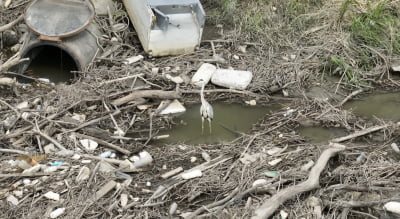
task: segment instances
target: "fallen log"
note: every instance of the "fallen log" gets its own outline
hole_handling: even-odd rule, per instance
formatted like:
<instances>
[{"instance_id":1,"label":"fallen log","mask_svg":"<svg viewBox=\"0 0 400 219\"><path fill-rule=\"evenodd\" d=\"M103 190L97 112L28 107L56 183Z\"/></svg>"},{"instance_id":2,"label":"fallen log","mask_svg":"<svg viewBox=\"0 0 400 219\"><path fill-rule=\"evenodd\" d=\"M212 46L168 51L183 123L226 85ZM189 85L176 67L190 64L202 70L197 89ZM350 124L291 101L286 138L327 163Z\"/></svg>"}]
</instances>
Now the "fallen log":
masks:
<instances>
[{"instance_id":1,"label":"fallen log","mask_svg":"<svg viewBox=\"0 0 400 219\"><path fill-rule=\"evenodd\" d=\"M126 96L117 99L111 102L112 105L118 106L139 98L145 98L164 99L177 99L181 97L180 93L179 93L175 91L152 90L138 90Z\"/></svg>"},{"instance_id":2,"label":"fallen log","mask_svg":"<svg viewBox=\"0 0 400 219\"><path fill-rule=\"evenodd\" d=\"M277 210L281 204L290 199L301 193L306 192L319 187L319 181L320 175L327 163L329 159L337 153L346 149L344 145L336 143L331 143L329 148L323 151L316 163L314 167L310 170L309 176L307 180L301 183L284 189L278 192L278 193L267 200L259 207L256 209L252 219L266 219L270 217Z\"/></svg>"}]
</instances>

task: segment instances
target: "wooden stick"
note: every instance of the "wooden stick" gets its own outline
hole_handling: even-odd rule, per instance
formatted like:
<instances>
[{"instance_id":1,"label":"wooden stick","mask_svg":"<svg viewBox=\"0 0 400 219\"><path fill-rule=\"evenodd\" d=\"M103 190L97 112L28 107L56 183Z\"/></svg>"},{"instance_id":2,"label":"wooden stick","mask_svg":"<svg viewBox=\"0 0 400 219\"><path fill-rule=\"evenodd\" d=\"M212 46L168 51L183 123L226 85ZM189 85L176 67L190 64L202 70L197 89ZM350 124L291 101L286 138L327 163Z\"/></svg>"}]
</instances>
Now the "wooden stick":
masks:
<instances>
[{"instance_id":1,"label":"wooden stick","mask_svg":"<svg viewBox=\"0 0 400 219\"><path fill-rule=\"evenodd\" d=\"M336 106L338 107L343 106L345 103L353 97L357 95L362 92L363 92L363 89L359 89L359 90L354 91L351 93Z\"/></svg>"},{"instance_id":2,"label":"wooden stick","mask_svg":"<svg viewBox=\"0 0 400 219\"><path fill-rule=\"evenodd\" d=\"M42 132L38 130L34 130L34 133L38 134L52 143L60 149L63 150L68 150L63 146L57 141L53 138Z\"/></svg>"},{"instance_id":3,"label":"wooden stick","mask_svg":"<svg viewBox=\"0 0 400 219\"><path fill-rule=\"evenodd\" d=\"M255 211L255 213L252 218L255 219L266 219L270 217L279 207L283 203L288 200L301 193L306 192L319 187L319 181L320 175L327 163L329 159L337 153L346 149L347 148L343 145L335 143L331 143L329 148L323 151L316 163L314 167L310 170L309 176L307 180L301 183L284 189L278 192L278 193L267 200L259 207Z\"/></svg>"},{"instance_id":4,"label":"wooden stick","mask_svg":"<svg viewBox=\"0 0 400 219\"><path fill-rule=\"evenodd\" d=\"M126 155L130 155L132 153L129 150L125 149L111 143L110 143L98 138L86 135L78 133L75 133L75 135L81 138L84 138L92 140L104 146L117 151Z\"/></svg>"},{"instance_id":5,"label":"wooden stick","mask_svg":"<svg viewBox=\"0 0 400 219\"><path fill-rule=\"evenodd\" d=\"M347 140L362 136L376 131L390 127L393 124L383 124L385 125L381 125L372 127L359 131L353 133L349 135L337 138L331 140L331 142L339 143ZM397 127L400 126L400 122L398 122L394 125Z\"/></svg>"},{"instance_id":6,"label":"wooden stick","mask_svg":"<svg viewBox=\"0 0 400 219\"><path fill-rule=\"evenodd\" d=\"M117 99L111 102L112 105L118 106L126 103L135 99L142 98L146 98L165 99L177 99L181 97L181 96L178 92L174 91L153 90L138 90L140 91L135 91L132 93L126 96Z\"/></svg>"},{"instance_id":7,"label":"wooden stick","mask_svg":"<svg viewBox=\"0 0 400 219\"><path fill-rule=\"evenodd\" d=\"M5 153L14 153L24 155L29 155L29 153L25 151L18 150L12 149L8 149L0 148L0 152Z\"/></svg>"},{"instance_id":8,"label":"wooden stick","mask_svg":"<svg viewBox=\"0 0 400 219\"><path fill-rule=\"evenodd\" d=\"M7 24L0 27L0 32L2 32L13 27L14 25L23 20L24 16L24 14L21 14L18 18Z\"/></svg>"}]
</instances>

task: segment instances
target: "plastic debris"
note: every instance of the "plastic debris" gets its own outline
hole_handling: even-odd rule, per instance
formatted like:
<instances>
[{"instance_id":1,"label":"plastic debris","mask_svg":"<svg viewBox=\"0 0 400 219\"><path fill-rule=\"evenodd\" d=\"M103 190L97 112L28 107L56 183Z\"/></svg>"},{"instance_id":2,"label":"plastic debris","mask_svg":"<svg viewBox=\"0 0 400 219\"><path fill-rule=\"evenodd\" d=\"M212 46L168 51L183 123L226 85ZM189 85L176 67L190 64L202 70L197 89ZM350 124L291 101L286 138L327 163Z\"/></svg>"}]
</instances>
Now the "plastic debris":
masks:
<instances>
[{"instance_id":1,"label":"plastic debris","mask_svg":"<svg viewBox=\"0 0 400 219\"><path fill-rule=\"evenodd\" d=\"M182 178L188 180L186 179L190 179L200 177L202 176L202 171L197 169L187 172L181 174Z\"/></svg>"},{"instance_id":2,"label":"plastic debris","mask_svg":"<svg viewBox=\"0 0 400 219\"><path fill-rule=\"evenodd\" d=\"M81 139L80 142L83 147L89 151L93 151L97 148L98 144L98 143L92 140L88 139Z\"/></svg>"},{"instance_id":3,"label":"plastic debris","mask_svg":"<svg viewBox=\"0 0 400 219\"><path fill-rule=\"evenodd\" d=\"M82 157L78 154L74 154L72 157L73 160L78 160Z\"/></svg>"},{"instance_id":4,"label":"plastic debris","mask_svg":"<svg viewBox=\"0 0 400 219\"><path fill-rule=\"evenodd\" d=\"M65 157L72 156L74 153L74 151L70 150L61 150L57 152L56 153L57 156Z\"/></svg>"},{"instance_id":5,"label":"plastic debris","mask_svg":"<svg viewBox=\"0 0 400 219\"><path fill-rule=\"evenodd\" d=\"M146 182L146 186L149 187L152 185L151 182L147 181L149 182Z\"/></svg>"},{"instance_id":6,"label":"plastic debris","mask_svg":"<svg viewBox=\"0 0 400 219\"><path fill-rule=\"evenodd\" d=\"M211 81L213 84L228 88L235 89L243 90L247 88L251 81L253 76L252 72L248 71L233 70L227 69L217 69L212 76Z\"/></svg>"},{"instance_id":7,"label":"plastic debris","mask_svg":"<svg viewBox=\"0 0 400 219\"><path fill-rule=\"evenodd\" d=\"M356 159L356 163L360 164L360 163L364 162L367 157L366 153L362 152Z\"/></svg>"},{"instance_id":8,"label":"plastic debris","mask_svg":"<svg viewBox=\"0 0 400 219\"><path fill-rule=\"evenodd\" d=\"M27 101L23 101L25 102L22 102L16 105L15 108L20 109L20 110L23 109L28 109L30 107L28 102Z\"/></svg>"},{"instance_id":9,"label":"plastic debris","mask_svg":"<svg viewBox=\"0 0 400 219\"><path fill-rule=\"evenodd\" d=\"M177 76L172 76L169 74L165 74L165 77L169 80L170 80L175 83L178 84L180 84L184 82L185 81L181 78L183 77Z\"/></svg>"},{"instance_id":10,"label":"plastic debris","mask_svg":"<svg viewBox=\"0 0 400 219\"><path fill-rule=\"evenodd\" d=\"M190 82L197 86L202 87L200 86L202 85L195 83L200 81L202 80L206 85L210 81L212 76L216 70L216 66L208 63L203 63L193 76Z\"/></svg>"},{"instance_id":11,"label":"plastic debris","mask_svg":"<svg viewBox=\"0 0 400 219\"><path fill-rule=\"evenodd\" d=\"M400 202L392 201L391 202L387 202L384 206L383 208L388 211L393 213L398 214L400 215Z\"/></svg>"},{"instance_id":12,"label":"plastic debris","mask_svg":"<svg viewBox=\"0 0 400 219\"><path fill-rule=\"evenodd\" d=\"M272 156L281 152L283 149L278 147L274 147L272 148L267 151L267 154Z\"/></svg>"},{"instance_id":13,"label":"plastic debris","mask_svg":"<svg viewBox=\"0 0 400 219\"><path fill-rule=\"evenodd\" d=\"M280 172L278 171L268 171L263 174L268 177L273 178L279 175Z\"/></svg>"},{"instance_id":14,"label":"plastic debris","mask_svg":"<svg viewBox=\"0 0 400 219\"><path fill-rule=\"evenodd\" d=\"M123 207L123 208L127 205L128 201L128 195L124 193L122 195L121 193L120 204L121 202L121 207Z\"/></svg>"},{"instance_id":15,"label":"plastic debris","mask_svg":"<svg viewBox=\"0 0 400 219\"><path fill-rule=\"evenodd\" d=\"M16 190L14 191L13 192L13 193L16 197L21 198L22 198L23 194L23 191L21 190Z\"/></svg>"},{"instance_id":16,"label":"plastic debris","mask_svg":"<svg viewBox=\"0 0 400 219\"><path fill-rule=\"evenodd\" d=\"M281 162L283 160L280 158L273 160L267 163L271 166L274 166Z\"/></svg>"},{"instance_id":17,"label":"plastic debris","mask_svg":"<svg viewBox=\"0 0 400 219\"><path fill-rule=\"evenodd\" d=\"M313 165L314 167L314 162L315 161L311 160L310 161L301 167L302 172L303 171L308 171Z\"/></svg>"},{"instance_id":18,"label":"plastic debris","mask_svg":"<svg viewBox=\"0 0 400 219\"><path fill-rule=\"evenodd\" d=\"M38 172L42 167L42 165L36 165L31 167L27 169L26 169L22 172L23 174L34 173Z\"/></svg>"},{"instance_id":19,"label":"plastic debris","mask_svg":"<svg viewBox=\"0 0 400 219\"><path fill-rule=\"evenodd\" d=\"M133 165L134 165L134 167L138 168L143 167L149 165L153 162L153 159L151 155L146 151L143 151L139 153L139 160L135 161Z\"/></svg>"},{"instance_id":20,"label":"plastic debris","mask_svg":"<svg viewBox=\"0 0 400 219\"><path fill-rule=\"evenodd\" d=\"M252 154L252 155L245 153L242 158L239 159L241 163L242 162L244 164L249 164L255 162L259 159L261 155L260 153Z\"/></svg>"},{"instance_id":21,"label":"plastic debris","mask_svg":"<svg viewBox=\"0 0 400 219\"><path fill-rule=\"evenodd\" d=\"M193 163L197 161L197 157L192 156L190 159L190 162Z\"/></svg>"},{"instance_id":22,"label":"plastic debris","mask_svg":"<svg viewBox=\"0 0 400 219\"><path fill-rule=\"evenodd\" d=\"M55 152L56 150L55 146L53 146L55 145L51 143L49 144L48 144L43 147L45 154L49 154Z\"/></svg>"},{"instance_id":23,"label":"plastic debris","mask_svg":"<svg viewBox=\"0 0 400 219\"><path fill-rule=\"evenodd\" d=\"M211 158L210 155L206 152L202 152L201 154L203 159L208 162L212 159Z\"/></svg>"},{"instance_id":24,"label":"plastic debris","mask_svg":"<svg viewBox=\"0 0 400 219\"><path fill-rule=\"evenodd\" d=\"M50 167L45 167L43 171L45 173L49 173L54 172L58 170L58 166L48 166Z\"/></svg>"},{"instance_id":25,"label":"plastic debris","mask_svg":"<svg viewBox=\"0 0 400 219\"><path fill-rule=\"evenodd\" d=\"M99 166L99 172L108 173L108 172L112 172L116 170L116 168L114 167L109 163L105 161L100 161Z\"/></svg>"},{"instance_id":26,"label":"plastic debris","mask_svg":"<svg viewBox=\"0 0 400 219\"><path fill-rule=\"evenodd\" d=\"M392 143L391 146L391 147L396 153L400 153L400 150L397 144L396 143Z\"/></svg>"},{"instance_id":27,"label":"plastic debris","mask_svg":"<svg viewBox=\"0 0 400 219\"><path fill-rule=\"evenodd\" d=\"M169 212L170 217L171 216L175 214L177 210L177 208L178 206L176 202L174 202L170 205Z\"/></svg>"},{"instance_id":28,"label":"plastic debris","mask_svg":"<svg viewBox=\"0 0 400 219\"><path fill-rule=\"evenodd\" d=\"M178 100L174 100L165 108L160 112L160 115L165 115L172 114L181 113L186 111L186 109Z\"/></svg>"},{"instance_id":29,"label":"plastic debris","mask_svg":"<svg viewBox=\"0 0 400 219\"><path fill-rule=\"evenodd\" d=\"M61 165L65 163L65 161L58 161L50 163L51 166L57 166Z\"/></svg>"},{"instance_id":30,"label":"plastic debris","mask_svg":"<svg viewBox=\"0 0 400 219\"><path fill-rule=\"evenodd\" d=\"M293 112L295 112L295 110L293 109L289 109L285 112L284 112L283 116L285 117L289 117L292 116Z\"/></svg>"},{"instance_id":31,"label":"plastic debris","mask_svg":"<svg viewBox=\"0 0 400 219\"><path fill-rule=\"evenodd\" d=\"M57 193L55 193L51 191L47 192L45 195L44 193L44 197L45 197L51 200L58 201L60 200L60 195Z\"/></svg>"},{"instance_id":32,"label":"plastic debris","mask_svg":"<svg viewBox=\"0 0 400 219\"><path fill-rule=\"evenodd\" d=\"M81 122L84 122L86 119L86 115L82 114L73 113L73 114L71 118Z\"/></svg>"},{"instance_id":33,"label":"plastic debris","mask_svg":"<svg viewBox=\"0 0 400 219\"><path fill-rule=\"evenodd\" d=\"M130 57L124 60L126 61L122 62L125 64L131 64L139 61L143 59L144 57L141 55L136 56Z\"/></svg>"},{"instance_id":34,"label":"plastic debris","mask_svg":"<svg viewBox=\"0 0 400 219\"><path fill-rule=\"evenodd\" d=\"M113 151L106 151L102 153L98 156L105 158L109 158L111 156L112 152Z\"/></svg>"},{"instance_id":35,"label":"plastic debris","mask_svg":"<svg viewBox=\"0 0 400 219\"><path fill-rule=\"evenodd\" d=\"M88 164L92 162L92 160L86 159L84 160L82 160L81 163L84 164Z\"/></svg>"},{"instance_id":36,"label":"plastic debris","mask_svg":"<svg viewBox=\"0 0 400 219\"><path fill-rule=\"evenodd\" d=\"M254 187L261 185L263 185L267 183L268 181L265 179L258 179L254 181L252 185Z\"/></svg>"},{"instance_id":37,"label":"plastic debris","mask_svg":"<svg viewBox=\"0 0 400 219\"><path fill-rule=\"evenodd\" d=\"M289 214L283 210L281 210L280 213L280 219L284 219L288 218L288 216Z\"/></svg>"},{"instance_id":38,"label":"plastic debris","mask_svg":"<svg viewBox=\"0 0 400 219\"><path fill-rule=\"evenodd\" d=\"M6 200L11 203L11 204L15 206L19 204L19 200L14 196L10 194L8 195Z\"/></svg>"},{"instance_id":39,"label":"plastic debris","mask_svg":"<svg viewBox=\"0 0 400 219\"><path fill-rule=\"evenodd\" d=\"M65 208L57 208L57 209L51 212L50 214L50 218L56 218L60 216L65 212Z\"/></svg>"},{"instance_id":40,"label":"plastic debris","mask_svg":"<svg viewBox=\"0 0 400 219\"><path fill-rule=\"evenodd\" d=\"M89 177L91 172L89 168L85 166L83 166L80 170L75 180L77 183L87 180Z\"/></svg>"},{"instance_id":41,"label":"plastic debris","mask_svg":"<svg viewBox=\"0 0 400 219\"><path fill-rule=\"evenodd\" d=\"M246 101L245 102L245 103L251 106L255 106L257 104L256 100L252 99L254 100Z\"/></svg>"}]
</instances>

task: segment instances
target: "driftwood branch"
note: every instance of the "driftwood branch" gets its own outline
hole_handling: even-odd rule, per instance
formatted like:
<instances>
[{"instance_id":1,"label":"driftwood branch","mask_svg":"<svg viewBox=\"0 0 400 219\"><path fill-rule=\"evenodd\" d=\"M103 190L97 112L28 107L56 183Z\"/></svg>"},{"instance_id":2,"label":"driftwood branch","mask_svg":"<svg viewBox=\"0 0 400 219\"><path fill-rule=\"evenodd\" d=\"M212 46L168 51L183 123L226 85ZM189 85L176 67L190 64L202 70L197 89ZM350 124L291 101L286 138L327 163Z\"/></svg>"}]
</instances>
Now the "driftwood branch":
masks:
<instances>
[{"instance_id":1,"label":"driftwood branch","mask_svg":"<svg viewBox=\"0 0 400 219\"><path fill-rule=\"evenodd\" d=\"M1 65L0 66L0 73L6 71L12 67L19 64L20 63L29 60L29 58L20 58L20 54L18 53L17 53L14 55L4 63Z\"/></svg>"},{"instance_id":2,"label":"driftwood branch","mask_svg":"<svg viewBox=\"0 0 400 219\"><path fill-rule=\"evenodd\" d=\"M306 192L319 187L319 181L320 175L327 163L329 159L339 152L345 150L346 147L343 145L335 143L331 143L330 147L322 152L321 156L320 156L315 165L310 171L309 176L307 180L301 183L288 188L282 190L272 197L264 202L260 207L256 209L254 214L253 219L265 219L270 217L278 208L281 204L297 195L301 193Z\"/></svg>"},{"instance_id":3,"label":"driftwood branch","mask_svg":"<svg viewBox=\"0 0 400 219\"><path fill-rule=\"evenodd\" d=\"M332 142L339 143L348 140L358 137L374 132L387 128L393 125L391 124L385 124L383 125L375 126L359 131L353 133L349 135L337 138L331 140ZM400 126L400 122L398 122L394 125L397 127L399 127Z\"/></svg>"},{"instance_id":4,"label":"driftwood branch","mask_svg":"<svg viewBox=\"0 0 400 219\"><path fill-rule=\"evenodd\" d=\"M18 18L7 24L0 27L0 32L2 32L11 28L16 24L21 21L23 20L24 16L24 14L21 14Z\"/></svg>"},{"instance_id":5,"label":"driftwood branch","mask_svg":"<svg viewBox=\"0 0 400 219\"><path fill-rule=\"evenodd\" d=\"M135 91L132 93L126 96L117 99L110 103L116 106L118 106L126 103L135 99L142 98L147 98L166 99L177 99L181 97L181 96L178 92L174 91L151 90L150 90L138 90L140 91Z\"/></svg>"},{"instance_id":6,"label":"driftwood branch","mask_svg":"<svg viewBox=\"0 0 400 219\"><path fill-rule=\"evenodd\" d=\"M364 91L361 89L354 91L351 93L336 106L342 106L348 101L355 96L361 93L362 92Z\"/></svg>"},{"instance_id":7,"label":"driftwood branch","mask_svg":"<svg viewBox=\"0 0 400 219\"><path fill-rule=\"evenodd\" d=\"M130 155L132 153L129 150L125 149L111 143L110 143L98 138L86 135L78 133L75 133L75 135L81 138L84 138L89 139L95 141L101 145L105 146L106 147L117 151L126 155Z\"/></svg>"}]
</instances>

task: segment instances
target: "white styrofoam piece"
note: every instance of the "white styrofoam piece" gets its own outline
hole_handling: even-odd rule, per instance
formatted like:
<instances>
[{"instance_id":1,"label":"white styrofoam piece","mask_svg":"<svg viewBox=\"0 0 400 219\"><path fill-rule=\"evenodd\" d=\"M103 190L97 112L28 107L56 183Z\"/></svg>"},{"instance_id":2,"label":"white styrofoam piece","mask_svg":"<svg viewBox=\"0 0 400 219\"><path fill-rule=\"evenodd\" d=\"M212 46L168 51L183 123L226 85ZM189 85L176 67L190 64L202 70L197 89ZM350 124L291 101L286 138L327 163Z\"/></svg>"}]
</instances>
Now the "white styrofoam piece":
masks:
<instances>
[{"instance_id":1,"label":"white styrofoam piece","mask_svg":"<svg viewBox=\"0 0 400 219\"><path fill-rule=\"evenodd\" d=\"M384 209L388 211L393 213L400 214L400 202L390 201L392 202L388 202L384 205Z\"/></svg>"},{"instance_id":2,"label":"white styrofoam piece","mask_svg":"<svg viewBox=\"0 0 400 219\"><path fill-rule=\"evenodd\" d=\"M186 109L178 100L174 100L164 109L159 113L162 115L173 114L177 113L181 113L186 111Z\"/></svg>"},{"instance_id":3,"label":"white styrofoam piece","mask_svg":"<svg viewBox=\"0 0 400 219\"><path fill-rule=\"evenodd\" d=\"M210 81L212 76L216 70L216 66L212 64L206 63L205 63L200 66L200 67L196 72L192 78L190 82L199 87L201 87L202 84L200 83L196 83L199 82L201 79L206 85Z\"/></svg>"},{"instance_id":4,"label":"white styrofoam piece","mask_svg":"<svg viewBox=\"0 0 400 219\"><path fill-rule=\"evenodd\" d=\"M197 169L184 173L182 173L181 176L183 179L190 179L198 177L201 177L202 175L202 171L198 169Z\"/></svg>"},{"instance_id":5,"label":"white styrofoam piece","mask_svg":"<svg viewBox=\"0 0 400 219\"><path fill-rule=\"evenodd\" d=\"M251 81L253 76L252 72L248 71L235 70L225 69L217 69L214 73L211 78L211 82L216 85L228 88L235 89L243 90L247 88Z\"/></svg>"}]
</instances>

